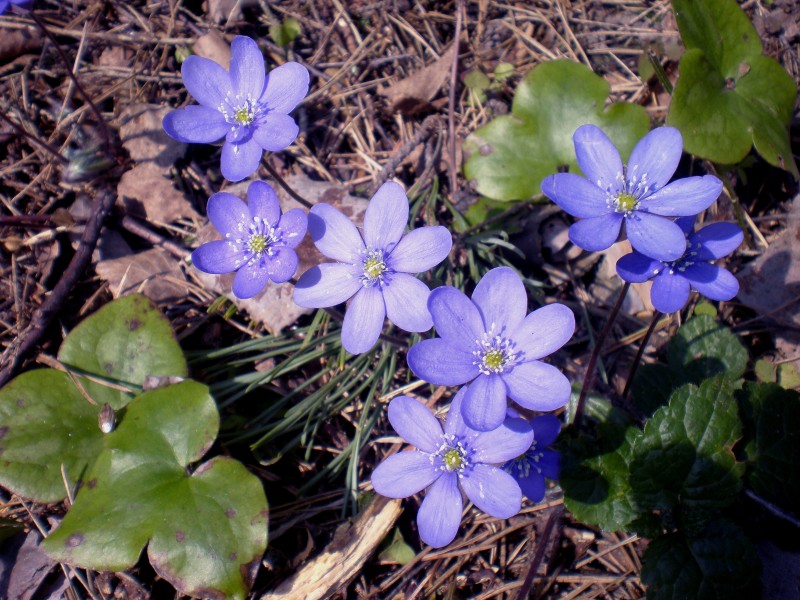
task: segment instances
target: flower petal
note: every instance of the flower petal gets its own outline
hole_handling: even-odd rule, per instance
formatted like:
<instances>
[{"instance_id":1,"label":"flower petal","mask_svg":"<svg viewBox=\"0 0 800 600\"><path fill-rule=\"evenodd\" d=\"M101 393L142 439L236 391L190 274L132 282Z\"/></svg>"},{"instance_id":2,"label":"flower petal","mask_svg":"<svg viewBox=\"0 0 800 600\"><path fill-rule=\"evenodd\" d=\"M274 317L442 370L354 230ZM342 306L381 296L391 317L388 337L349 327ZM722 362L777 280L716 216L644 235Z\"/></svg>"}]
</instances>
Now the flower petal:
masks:
<instances>
[{"instance_id":1,"label":"flower petal","mask_svg":"<svg viewBox=\"0 0 800 600\"><path fill-rule=\"evenodd\" d=\"M568 173L560 173L546 177L541 184L542 192L566 212L573 216L581 218L597 217L608 213L612 210L607 204L607 195L605 191L587 179L576 174Z\"/></svg>"},{"instance_id":2,"label":"flower petal","mask_svg":"<svg viewBox=\"0 0 800 600\"><path fill-rule=\"evenodd\" d=\"M429 226L413 230L403 236L387 258L387 266L395 271L414 274L424 272L434 267L443 261L448 255L452 246L452 236L447 228L440 226Z\"/></svg>"},{"instance_id":3,"label":"flower petal","mask_svg":"<svg viewBox=\"0 0 800 600\"><path fill-rule=\"evenodd\" d=\"M651 131L637 143L629 159L626 176L629 190L633 191L637 183L641 182L642 177L645 177L645 185L652 189L660 189L672 178L678 166L682 153L682 138L680 132L672 127L660 127Z\"/></svg>"},{"instance_id":4,"label":"flower petal","mask_svg":"<svg viewBox=\"0 0 800 600\"><path fill-rule=\"evenodd\" d=\"M676 218L674 222L678 225L687 237L693 232L694 228L694 223L696 219L697 215L692 215L690 216L684 216Z\"/></svg>"},{"instance_id":5,"label":"flower petal","mask_svg":"<svg viewBox=\"0 0 800 600\"><path fill-rule=\"evenodd\" d=\"M727 270L718 266L705 262L700 262L687 267L683 274L694 289L704 296L712 300L727 301L735 297L739 290L739 284L736 278Z\"/></svg>"},{"instance_id":6,"label":"flower petal","mask_svg":"<svg viewBox=\"0 0 800 600\"><path fill-rule=\"evenodd\" d=\"M515 478L523 494L531 501L535 503L541 502L544 498L546 490L546 483L543 476L532 469L527 477L517 477Z\"/></svg>"},{"instance_id":7,"label":"flower petal","mask_svg":"<svg viewBox=\"0 0 800 600\"><path fill-rule=\"evenodd\" d=\"M475 378L479 373L478 367L473 364L473 358L472 354L461 351L444 339L430 339L418 343L411 347L407 356L407 362L412 371L418 378L436 385L461 385Z\"/></svg>"},{"instance_id":8,"label":"flower petal","mask_svg":"<svg viewBox=\"0 0 800 600\"><path fill-rule=\"evenodd\" d=\"M252 130L252 136L258 145L265 150L275 152L280 151L291 145L296 139L299 132L299 128L294 119L288 115L277 113L270 113L260 119L254 126Z\"/></svg>"},{"instance_id":9,"label":"flower petal","mask_svg":"<svg viewBox=\"0 0 800 600\"><path fill-rule=\"evenodd\" d=\"M242 299L247 299L255 296L262 291L269 281L269 271L266 258L263 256L261 260L257 260L252 263L245 263L237 272L233 280L232 291L236 297Z\"/></svg>"},{"instance_id":10,"label":"flower petal","mask_svg":"<svg viewBox=\"0 0 800 600\"><path fill-rule=\"evenodd\" d=\"M537 448L541 450L553 443L559 434L561 429L561 421L554 415L550 414L546 414L534 418L531 422L531 426L533 430Z\"/></svg>"},{"instance_id":11,"label":"flower petal","mask_svg":"<svg viewBox=\"0 0 800 600\"><path fill-rule=\"evenodd\" d=\"M347 309L342 326L342 344L345 349L352 354L361 354L371 349L378 339L383 327L385 318L385 307L382 294L378 286L364 287L356 293Z\"/></svg>"},{"instance_id":12,"label":"flower petal","mask_svg":"<svg viewBox=\"0 0 800 600\"><path fill-rule=\"evenodd\" d=\"M267 222L270 226L275 227L281 216L280 206L278 198L273 188L265 182L261 181L253 181L249 186L247 192L247 197L249 210L252 217L257 217L261 220Z\"/></svg>"},{"instance_id":13,"label":"flower petal","mask_svg":"<svg viewBox=\"0 0 800 600\"><path fill-rule=\"evenodd\" d=\"M481 314L486 332L492 335L512 336L527 314L527 294L523 283L519 275L512 269L508 267L498 267L487 272L477 284L472 296L472 301L478 308Z\"/></svg>"},{"instance_id":14,"label":"flower petal","mask_svg":"<svg viewBox=\"0 0 800 600\"><path fill-rule=\"evenodd\" d=\"M359 253L365 249L363 240L355 225L340 211L325 203L319 203L311 208L308 219L308 228L312 238L318 250L328 257L338 261L354 264L359 261Z\"/></svg>"},{"instance_id":15,"label":"flower petal","mask_svg":"<svg viewBox=\"0 0 800 600\"><path fill-rule=\"evenodd\" d=\"M224 236L228 234L235 239L245 236L251 219L250 212L247 205L239 198L227 192L218 192L210 197L207 206L207 214L214 227Z\"/></svg>"},{"instance_id":16,"label":"flower petal","mask_svg":"<svg viewBox=\"0 0 800 600\"><path fill-rule=\"evenodd\" d=\"M230 126L219 111L199 105L191 105L186 107L172 111L165 116L162 122L165 132L172 138L185 143L212 143L224 137L230 131Z\"/></svg>"},{"instance_id":17,"label":"flower petal","mask_svg":"<svg viewBox=\"0 0 800 600\"><path fill-rule=\"evenodd\" d=\"M199 270L205 273L214 274L222 274L232 272L239 268L243 259L244 253L240 250L232 243L224 240L219 240L203 244L194 251L191 256L192 264Z\"/></svg>"},{"instance_id":18,"label":"flower petal","mask_svg":"<svg viewBox=\"0 0 800 600\"><path fill-rule=\"evenodd\" d=\"M194 55L190 55L182 64L181 71L183 82L187 90L198 103L204 106L218 111L220 106L224 104L233 91L229 73L219 64L209 59Z\"/></svg>"},{"instance_id":19,"label":"flower petal","mask_svg":"<svg viewBox=\"0 0 800 600\"><path fill-rule=\"evenodd\" d=\"M224 177L230 181L235 182L245 179L257 171L263 152L260 146L252 138L248 141L240 144L235 144L226 142L223 146L221 157L221 171Z\"/></svg>"},{"instance_id":20,"label":"flower petal","mask_svg":"<svg viewBox=\"0 0 800 600\"><path fill-rule=\"evenodd\" d=\"M512 338L522 352L525 360L540 359L553 353L562 347L573 336L575 329L575 321L573 311L563 304L553 303L540 308L529 314L525 318L517 332L513 334Z\"/></svg>"},{"instance_id":21,"label":"flower petal","mask_svg":"<svg viewBox=\"0 0 800 600\"><path fill-rule=\"evenodd\" d=\"M569 237L572 242L583 249L591 252L603 250L608 248L617 241L622 223L623 217L621 213L611 212L602 216L583 219L571 225L569 229Z\"/></svg>"},{"instance_id":22,"label":"flower petal","mask_svg":"<svg viewBox=\"0 0 800 600\"><path fill-rule=\"evenodd\" d=\"M623 174L622 162L619 153L614 145L604 132L597 126L589 124L580 127L573 133L573 139L578 165L589 181L603 190L619 190L621 182L618 178Z\"/></svg>"},{"instance_id":23,"label":"flower petal","mask_svg":"<svg viewBox=\"0 0 800 600\"><path fill-rule=\"evenodd\" d=\"M272 70L267 74L266 85L260 100L267 105L271 112L284 114L288 114L301 102L308 92L309 86L309 72L305 67L296 62L289 62Z\"/></svg>"},{"instance_id":24,"label":"flower petal","mask_svg":"<svg viewBox=\"0 0 800 600\"><path fill-rule=\"evenodd\" d=\"M462 488L468 497L479 509L496 518L507 519L517 514L521 506L521 489L513 477L500 468L483 464L477 464L470 470L466 471L460 481Z\"/></svg>"},{"instance_id":25,"label":"flower petal","mask_svg":"<svg viewBox=\"0 0 800 600\"><path fill-rule=\"evenodd\" d=\"M719 197L722 190L722 182L714 176L707 175L686 178L677 180L643 199L640 206L641 210L668 217L697 215L709 207Z\"/></svg>"},{"instance_id":26,"label":"flower petal","mask_svg":"<svg viewBox=\"0 0 800 600\"><path fill-rule=\"evenodd\" d=\"M271 257L264 257L270 279L276 283L283 283L289 280L295 274L298 264L298 256L294 250L286 247L279 246L275 248L274 253Z\"/></svg>"},{"instance_id":27,"label":"flower petal","mask_svg":"<svg viewBox=\"0 0 800 600\"><path fill-rule=\"evenodd\" d=\"M307 229L308 219L306 214L302 209L296 208L288 211L281 216L278 225L280 230L281 238L288 248L296 248L302 241L305 235Z\"/></svg>"},{"instance_id":28,"label":"flower petal","mask_svg":"<svg viewBox=\"0 0 800 600\"><path fill-rule=\"evenodd\" d=\"M374 195L368 205L365 213L363 231L365 244L370 248L391 250L400 240L408 222L409 210L409 204L408 199L402 187L398 184L390 181L383 184Z\"/></svg>"},{"instance_id":29,"label":"flower petal","mask_svg":"<svg viewBox=\"0 0 800 600\"><path fill-rule=\"evenodd\" d=\"M670 313L678 311L686 304L690 291L690 284L683 276L673 275L665 271L653 280L653 285L651 289L651 300L654 307L659 311L663 313Z\"/></svg>"},{"instance_id":30,"label":"flower petal","mask_svg":"<svg viewBox=\"0 0 800 600\"><path fill-rule=\"evenodd\" d=\"M508 389L508 396L523 407L538 411L552 411L565 405L569 399L571 391L570 381L555 367L539 361L530 361L518 365L501 375Z\"/></svg>"},{"instance_id":31,"label":"flower petal","mask_svg":"<svg viewBox=\"0 0 800 600\"><path fill-rule=\"evenodd\" d=\"M266 74L264 59L256 42L251 38L244 36L235 36L231 44L230 78L234 96L238 95L255 101L259 99L264 89Z\"/></svg>"},{"instance_id":32,"label":"flower petal","mask_svg":"<svg viewBox=\"0 0 800 600\"><path fill-rule=\"evenodd\" d=\"M638 252L634 251L621 257L616 264L616 269L618 274L624 281L632 283L642 283L651 279L664 267L662 262L648 257Z\"/></svg>"},{"instance_id":33,"label":"flower petal","mask_svg":"<svg viewBox=\"0 0 800 600\"><path fill-rule=\"evenodd\" d=\"M443 430L438 420L431 411L421 401L405 396L398 396L391 401L388 408L388 417L392 426L399 435L410 444L425 452L432 454L438 450L442 443Z\"/></svg>"},{"instance_id":34,"label":"flower petal","mask_svg":"<svg viewBox=\"0 0 800 600\"><path fill-rule=\"evenodd\" d=\"M300 277L294 289L293 300L299 306L307 308L320 308L334 306L346 301L357 293L363 287L358 277L354 274L352 266L338 263L323 263L308 270Z\"/></svg>"},{"instance_id":35,"label":"flower petal","mask_svg":"<svg viewBox=\"0 0 800 600\"><path fill-rule=\"evenodd\" d=\"M665 262L673 261L682 257L686 250L686 238L680 227L667 218L645 212L637 211L625 219L627 236L633 248L646 256Z\"/></svg>"},{"instance_id":36,"label":"flower petal","mask_svg":"<svg viewBox=\"0 0 800 600\"><path fill-rule=\"evenodd\" d=\"M461 520L463 505L461 494L457 484L458 480L455 473L444 473L429 488L418 512L417 519L420 537L423 542L435 548L440 548L450 543L456 536Z\"/></svg>"},{"instance_id":37,"label":"flower petal","mask_svg":"<svg viewBox=\"0 0 800 600\"><path fill-rule=\"evenodd\" d=\"M441 472L436 469L431 462L428 454L414 450L415 451L405 451L389 456L374 469L371 479L373 487L377 493L390 498L406 498L426 488L440 476Z\"/></svg>"},{"instance_id":38,"label":"flower petal","mask_svg":"<svg viewBox=\"0 0 800 600\"><path fill-rule=\"evenodd\" d=\"M497 374L490 375L480 375L470 384L463 401L461 410L463 419L468 427L477 431L490 431L499 428L505 419L507 403L506 396L506 386Z\"/></svg>"},{"instance_id":39,"label":"flower petal","mask_svg":"<svg viewBox=\"0 0 800 600\"><path fill-rule=\"evenodd\" d=\"M541 455L537 464L544 476L552 480L557 480L560 475L560 455L558 452L546 449L541 450Z\"/></svg>"},{"instance_id":40,"label":"flower petal","mask_svg":"<svg viewBox=\"0 0 800 600\"><path fill-rule=\"evenodd\" d=\"M697 252L696 259L708 261L724 257L736 250L743 240L743 233L740 227L734 223L718 222L704 227L689 237L689 241L693 246L691 250ZM702 248L697 248L698 243Z\"/></svg>"},{"instance_id":41,"label":"flower petal","mask_svg":"<svg viewBox=\"0 0 800 600\"><path fill-rule=\"evenodd\" d=\"M427 302L430 292L426 284L412 276L404 273L395 273L383 288L383 293L388 319L404 331L415 332L427 331L434 325L427 306Z\"/></svg>"},{"instance_id":42,"label":"flower petal","mask_svg":"<svg viewBox=\"0 0 800 600\"><path fill-rule=\"evenodd\" d=\"M508 418L499 426L493 430L480 433L473 441L472 445L476 452L474 456L474 462L483 463L503 463L520 456L529 449L534 439L534 432L530 424L522 418Z\"/></svg>"},{"instance_id":43,"label":"flower petal","mask_svg":"<svg viewBox=\"0 0 800 600\"><path fill-rule=\"evenodd\" d=\"M435 326L439 335L460 351L471 355L472 351L477 349L477 343L482 337L485 331L480 312L473 302L461 291L449 286L437 288L431 292L428 302L428 306Z\"/></svg>"},{"instance_id":44,"label":"flower petal","mask_svg":"<svg viewBox=\"0 0 800 600\"><path fill-rule=\"evenodd\" d=\"M464 421L462 412L463 400L468 390L468 386L465 385L460 388L453 398L449 407L444 427L445 433L460 436L472 436L476 433L468 427Z\"/></svg>"}]
</instances>

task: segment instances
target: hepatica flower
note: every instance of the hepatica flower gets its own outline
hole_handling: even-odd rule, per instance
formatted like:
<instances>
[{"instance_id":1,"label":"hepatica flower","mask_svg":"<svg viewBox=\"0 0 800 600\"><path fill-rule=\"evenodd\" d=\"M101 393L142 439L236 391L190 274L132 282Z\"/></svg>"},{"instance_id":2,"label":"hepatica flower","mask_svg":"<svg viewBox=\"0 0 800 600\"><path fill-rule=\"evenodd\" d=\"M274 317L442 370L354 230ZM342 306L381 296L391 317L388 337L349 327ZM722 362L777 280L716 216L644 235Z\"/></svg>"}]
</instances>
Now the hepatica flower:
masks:
<instances>
[{"instance_id":1,"label":"hepatica flower","mask_svg":"<svg viewBox=\"0 0 800 600\"><path fill-rule=\"evenodd\" d=\"M288 114L306 96L309 85L309 75L307 69L298 63L290 62L276 68L266 75L263 57L255 41L247 37L237 35L231 45L232 55L229 72L212 60L191 55L184 61L181 71L186 89L200 103L173 111L164 117L163 125L166 132L178 141L194 143L212 143L224 137L221 160L221 170L224 177L232 181L240 181L256 171L264 150L277 151L284 149L296 139L299 129L294 120Z\"/></svg>"},{"instance_id":2,"label":"hepatica flower","mask_svg":"<svg viewBox=\"0 0 800 600\"><path fill-rule=\"evenodd\" d=\"M452 246L452 239L448 230L440 226L422 227L403 235L409 215L408 200L401 186L393 182L386 182L374 195L365 211L363 235L350 220L332 206L323 203L313 206L309 215L309 231L320 253L339 262L321 264L310 269L301 276L294 290L294 300L300 307L317 308L333 306L352 299L345 316L342 331L342 344L348 352L356 354L368 351L377 341L387 316L397 326L405 331L420 332L430 329L432 321L426 305L430 291L427 286L413 275L432 268L446 258Z\"/></svg>"},{"instance_id":3,"label":"hepatica flower","mask_svg":"<svg viewBox=\"0 0 800 600\"><path fill-rule=\"evenodd\" d=\"M8 8L12 5L19 5L24 6L32 4L32 0L0 0L0 14L5 13Z\"/></svg>"},{"instance_id":4,"label":"hepatica flower","mask_svg":"<svg viewBox=\"0 0 800 600\"><path fill-rule=\"evenodd\" d=\"M220 192L209 198L207 213L213 225L223 235L224 239L203 244L191 254L192 262L201 271L212 274L236 273L232 287L233 294L242 299L253 297L265 287L269 280L279 283L288 281L297 269L298 259L295 249L304 237L307 226L307 215L300 209L292 209L281 215L279 201L272 187L262 181L254 181L247 189L248 204L230 193Z\"/></svg>"},{"instance_id":5,"label":"hepatica flower","mask_svg":"<svg viewBox=\"0 0 800 600\"><path fill-rule=\"evenodd\" d=\"M711 300L730 300L738 293L739 285L735 277L727 270L710 262L726 256L739 246L743 239L742 230L734 223L719 222L708 225L692 234L694 217L677 219L677 224L687 236L687 249L683 256L673 261L663 261L648 257L639 252L630 253L619 259L616 266L618 274L627 282L640 283L652 279L651 300L654 307L660 312L667 313L678 311L685 305L692 288Z\"/></svg>"},{"instance_id":6,"label":"hepatica flower","mask_svg":"<svg viewBox=\"0 0 800 600\"><path fill-rule=\"evenodd\" d=\"M534 502L541 502L544 498L546 487L545 478L553 480L558 479L560 471L560 458L559 453L546 447L554 442L560 431L560 420L552 414L546 414L533 419L530 424L534 433L534 439L529 449L519 456L505 463L503 470L512 475L519 485L523 494Z\"/></svg>"},{"instance_id":7,"label":"hepatica flower","mask_svg":"<svg viewBox=\"0 0 800 600\"><path fill-rule=\"evenodd\" d=\"M570 227L569 235L572 242L590 252L608 248L617 240L623 224L632 247L645 255L664 261L674 261L682 256L686 248L685 238L679 226L673 222L672 217L697 215L713 203L722 191L722 182L712 175L689 177L668 183L679 163L682 151L682 139L678 129L662 126L647 134L635 147L625 169L618 152L604 132L594 125L583 125L574 132L573 139L578 163L585 177L569 173L549 175L542 183L542 192L568 213L581 219Z\"/></svg>"},{"instance_id":8,"label":"hepatica flower","mask_svg":"<svg viewBox=\"0 0 800 600\"><path fill-rule=\"evenodd\" d=\"M423 341L411 347L407 360L412 371L420 378L437 385L459 385L471 382L463 402L464 420L473 429L487 431L499 427L505 418L508 398L531 410L548 411L564 406L570 396L570 383L558 369L539 360L562 347L573 334L575 325L572 311L561 304L550 304L527 315L527 296L521 278L509 267L501 267L489 271L476 286L471 299L454 287L439 287L431 293L428 304L439 338Z\"/></svg>"},{"instance_id":9,"label":"hepatica flower","mask_svg":"<svg viewBox=\"0 0 800 600\"><path fill-rule=\"evenodd\" d=\"M467 390L462 388L453 400L443 429L436 417L420 401L401 395L390 402L388 413L390 422L399 435L418 449L413 451L401 452L387 458L373 471L372 484L378 494L393 498L404 498L428 488L417 516L420 538L433 547L444 547L453 540L459 527L463 507L462 492L481 510L497 518L509 518L519 512L522 492L513 477L497 466L525 451L534 439L530 424L519 418L507 418L501 426L490 432L478 432L469 428L462 419L460 405Z\"/></svg>"}]
</instances>

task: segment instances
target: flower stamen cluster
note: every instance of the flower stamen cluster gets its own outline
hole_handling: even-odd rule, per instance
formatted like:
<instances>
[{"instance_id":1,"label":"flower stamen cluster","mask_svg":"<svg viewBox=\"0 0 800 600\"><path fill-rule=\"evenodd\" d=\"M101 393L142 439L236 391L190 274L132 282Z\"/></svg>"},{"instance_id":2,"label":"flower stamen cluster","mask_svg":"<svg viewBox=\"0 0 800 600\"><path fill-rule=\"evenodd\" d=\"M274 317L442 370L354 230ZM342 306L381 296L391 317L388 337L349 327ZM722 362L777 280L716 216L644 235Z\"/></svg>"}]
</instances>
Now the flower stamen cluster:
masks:
<instances>
[{"instance_id":1,"label":"flower stamen cluster","mask_svg":"<svg viewBox=\"0 0 800 600\"><path fill-rule=\"evenodd\" d=\"M372 249L364 251L364 257L362 261L362 271L361 278L362 284L366 287L371 287L377 284L384 285L384 276L389 270L386 264L383 251L379 249Z\"/></svg>"},{"instance_id":2,"label":"flower stamen cluster","mask_svg":"<svg viewBox=\"0 0 800 600\"><path fill-rule=\"evenodd\" d=\"M474 452L469 446L465 446L464 441L457 438L454 434L446 433L442 435L442 443L436 453L430 455L431 464L437 467L440 471L451 472L456 471L458 476L462 477L465 471L471 466L470 455Z\"/></svg>"},{"instance_id":3,"label":"flower stamen cluster","mask_svg":"<svg viewBox=\"0 0 800 600\"><path fill-rule=\"evenodd\" d=\"M519 354L515 349L515 345L513 340L497 335L493 335L494 323L488 332L484 333L481 338L474 340L479 348L471 353L474 357L473 364L477 366L481 374L486 375L501 373L508 369L513 368L519 358Z\"/></svg>"}]
</instances>

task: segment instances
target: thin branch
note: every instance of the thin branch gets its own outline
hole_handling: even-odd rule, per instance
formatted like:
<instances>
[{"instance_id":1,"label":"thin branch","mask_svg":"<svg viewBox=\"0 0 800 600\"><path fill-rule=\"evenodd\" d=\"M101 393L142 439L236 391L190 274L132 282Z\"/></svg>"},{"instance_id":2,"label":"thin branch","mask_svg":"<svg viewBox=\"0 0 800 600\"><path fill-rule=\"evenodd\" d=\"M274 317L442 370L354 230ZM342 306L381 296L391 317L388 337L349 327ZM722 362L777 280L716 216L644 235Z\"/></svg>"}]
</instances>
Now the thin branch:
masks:
<instances>
[{"instance_id":1,"label":"thin branch","mask_svg":"<svg viewBox=\"0 0 800 600\"><path fill-rule=\"evenodd\" d=\"M563 510L563 505L559 505L552 510L549 515L544 530L537 543L536 551L525 579L522 586L517 593L516 600L527 600L540 566L544 558L545 551L549 545L550 538L557 522L560 518Z\"/></svg>"},{"instance_id":2,"label":"thin branch","mask_svg":"<svg viewBox=\"0 0 800 600\"><path fill-rule=\"evenodd\" d=\"M448 107L448 142L450 158L449 172L450 178L450 197L455 203L457 186L456 144L455 125L455 115L456 90L459 56L459 52L463 14L465 6L465 0L457 0L456 7L456 22L454 39L455 49L451 71L450 85Z\"/></svg>"},{"instance_id":3,"label":"thin branch","mask_svg":"<svg viewBox=\"0 0 800 600\"><path fill-rule=\"evenodd\" d=\"M284 190L294 199L302 205L309 209L313 207L314 205L294 191L282 177L278 173L266 159L262 159L262 163L267 170L271 177L275 179Z\"/></svg>"}]
</instances>

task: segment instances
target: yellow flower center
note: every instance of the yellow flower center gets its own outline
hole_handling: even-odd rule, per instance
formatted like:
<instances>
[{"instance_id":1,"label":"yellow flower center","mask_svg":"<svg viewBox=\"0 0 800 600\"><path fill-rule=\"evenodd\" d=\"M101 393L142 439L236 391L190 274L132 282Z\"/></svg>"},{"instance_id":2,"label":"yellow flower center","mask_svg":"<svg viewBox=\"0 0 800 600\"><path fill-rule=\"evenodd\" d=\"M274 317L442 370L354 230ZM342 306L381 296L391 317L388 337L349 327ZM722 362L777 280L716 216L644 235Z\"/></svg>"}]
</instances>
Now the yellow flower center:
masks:
<instances>
[{"instance_id":1,"label":"yellow flower center","mask_svg":"<svg viewBox=\"0 0 800 600\"><path fill-rule=\"evenodd\" d=\"M635 208L638 203L636 198L632 195L626 192L622 192L616 199L617 209L620 212L627 213L631 211Z\"/></svg>"},{"instance_id":2,"label":"yellow flower center","mask_svg":"<svg viewBox=\"0 0 800 600\"><path fill-rule=\"evenodd\" d=\"M241 125L248 125L253 122L254 114L252 110L250 109L249 104L245 104L236 110L234 114L234 121Z\"/></svg>"},{"instance_id":3,"label":"yellow flower center","mask_svg":"<svg viewBox=\"0 0 800 600\"><path fill-rule=\"evenodd\" d=\"M484 366L491 371L498 371L504 366L505 358L503 351L499 349L493 349L486 352L483 357Z\"/></svg>"},{"instance_id":4,"label":"yellow flower center","mask_svg":"<svg viewBox=\"0 0 800 600\"><path fill-rule=\"evenodd\" d=\"M371 279L379 278L386 270L386 265L380 257L375 256L371 256L364 261L363 268L365 276Z\"/></svg>"},{"instance_id":5,"label":"yellow flower center","mask_svg":"<svg viewBox=\"0 0 800 600\"><path fill-rule=\"evenodd\" d=\"M453 471L459 469L462 465L462 455L460 451L454 448L449 450L444 454L443 459L444 464L445 468L449 471Z\"/></svg>"},{"instance_id":6,"label":"yellow flower center","mask_svg":"<svg viewBox=\"0 0 800 600\"><path fill-rule=\"evenodd\" d=\"M265 251L268 245L268 240L266 236L259 234L254 234L250 236L247 242L247 246L250 251L257 254L261 253Z\"/></svg>"}]
</instances>

